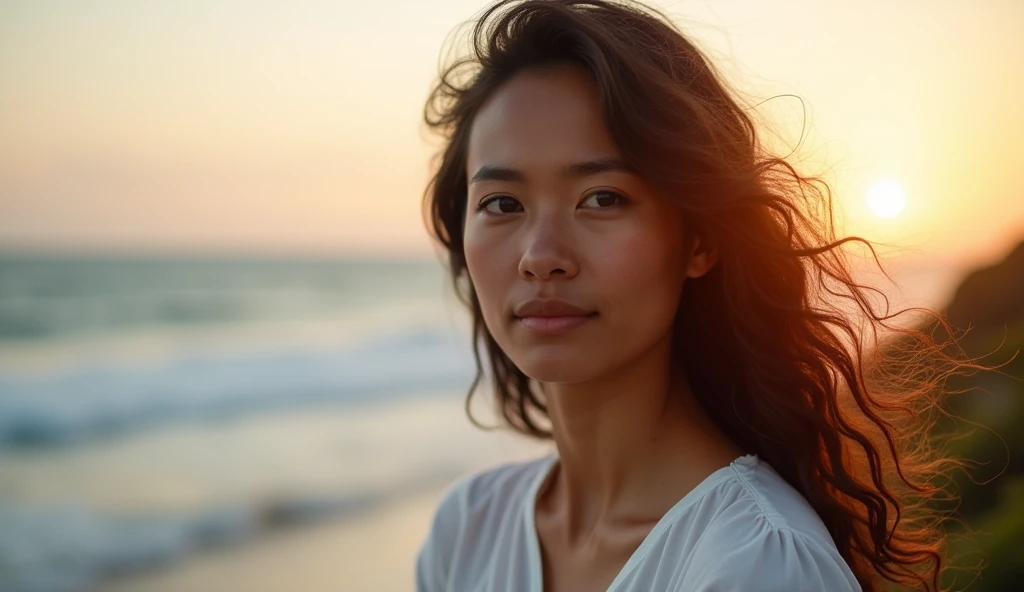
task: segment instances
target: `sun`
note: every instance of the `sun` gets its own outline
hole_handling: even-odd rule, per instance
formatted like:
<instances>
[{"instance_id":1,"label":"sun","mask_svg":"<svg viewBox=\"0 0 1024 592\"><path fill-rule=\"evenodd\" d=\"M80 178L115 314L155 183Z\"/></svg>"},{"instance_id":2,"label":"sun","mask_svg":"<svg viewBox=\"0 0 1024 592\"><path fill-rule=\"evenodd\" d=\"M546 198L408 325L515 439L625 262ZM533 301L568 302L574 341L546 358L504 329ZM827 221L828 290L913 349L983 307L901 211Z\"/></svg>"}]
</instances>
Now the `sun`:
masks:
<instances>
[{"instance_id":1,"label":"sun","mask_svg":"<svg viewBox=\"0 0 1024 592\"><path fill-rule=\"evenodd\" d=\"M892 218L901 213L906 204L906 195L902 188L895 181L884 179L875 183L867 195L868 206L873 213L880 218Z\"/></svg>"}]
</instances>

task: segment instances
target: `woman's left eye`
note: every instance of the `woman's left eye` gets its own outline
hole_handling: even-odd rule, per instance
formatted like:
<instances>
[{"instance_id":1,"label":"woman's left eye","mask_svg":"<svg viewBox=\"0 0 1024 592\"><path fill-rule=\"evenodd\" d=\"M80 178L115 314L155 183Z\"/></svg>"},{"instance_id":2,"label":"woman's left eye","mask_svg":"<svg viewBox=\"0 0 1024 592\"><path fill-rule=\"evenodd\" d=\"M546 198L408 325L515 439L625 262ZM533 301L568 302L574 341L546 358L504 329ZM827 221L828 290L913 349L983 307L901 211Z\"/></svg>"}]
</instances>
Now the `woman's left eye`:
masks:
<instances>
[{"instance_id":1,"label":"woman's left eye","mask_svg":"<svg viewBox=\"0 0 1024 592\"><path fill-rule=\"evenodd\" d=\"M585 207L596 209L608 209L614 206L625 204L627 200L621 195L615 192L602 190L592 193L585 198L582 203L589 204Z\"/></svg>"}]
</instances>

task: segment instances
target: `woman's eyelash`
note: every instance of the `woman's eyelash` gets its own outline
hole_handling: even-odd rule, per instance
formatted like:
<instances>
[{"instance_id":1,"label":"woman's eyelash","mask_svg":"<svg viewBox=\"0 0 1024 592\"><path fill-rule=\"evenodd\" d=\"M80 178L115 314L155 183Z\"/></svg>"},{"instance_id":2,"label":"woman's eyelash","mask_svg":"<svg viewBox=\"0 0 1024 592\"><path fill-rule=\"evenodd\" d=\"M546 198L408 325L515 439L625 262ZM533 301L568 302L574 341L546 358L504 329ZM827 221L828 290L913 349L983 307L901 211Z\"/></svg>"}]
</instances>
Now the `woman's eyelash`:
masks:
<instances>
[{"instance_id":1,"label":"woman's eyelash","mask_svg":"<svg viewBox=\"0 0 1024 592\"><path fill-rule=\"evenodd\" d=\"M518 202L515 198L507 195L499 195L485 198L479 202L476 209L478 212L486 209L488 205L496 201L503 199L507 199L512 200Z\"/></svg>"},{"instance_id":2,"label":"woman's eyelash","mask_svg":"<svg viewBox=\"0 0 1024 592\"><path fill-rule=\"evenodd\" d=\"M628 199L620 193L612 190L597 190L586 195L582 201L586 201L595 196L604 195L612 196L618 200L618 203L614 204L608 208L597 208L600 209L608 209L611 207L624 205L630 202Z\"/></svg>"},{"instance_id":3,"label":"woman's eyelash","mask_svg":"<svg viewBox=\"0 0 1024 592\"><path fill-rule=\"evenodd\" d=\"M614 197L619 202L607 207L591 208L594 209L609 209L612 207L626 205L631 201L619 192L608 190L598 190L588 194L579 202L582 203L596 196L606 195ZM476 207L476 211L480 212L486 209L492 203L504 199L515 201L521 207L517 199L507 195L489 196L480 201ZM501 212L504 213L515 213L513 212Z\"/></svg>"}]
</instances>

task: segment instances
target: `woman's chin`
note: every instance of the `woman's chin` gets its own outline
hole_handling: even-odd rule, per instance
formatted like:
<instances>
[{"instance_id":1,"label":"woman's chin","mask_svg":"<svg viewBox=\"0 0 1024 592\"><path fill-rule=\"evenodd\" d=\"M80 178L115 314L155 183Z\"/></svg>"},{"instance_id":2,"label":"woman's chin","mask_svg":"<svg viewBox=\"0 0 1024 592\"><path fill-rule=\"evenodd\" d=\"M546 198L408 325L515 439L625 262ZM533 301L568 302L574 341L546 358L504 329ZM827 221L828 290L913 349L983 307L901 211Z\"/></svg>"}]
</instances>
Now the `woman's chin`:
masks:
<instances>
[{"instance_id":1,"label":"woman's chin","mask_svg":"<svg viewBox=\"0 0 1024 592\"><path fill-rule=\"evenodd\" d=\"M594 373L595 364L591 363L587 364L579 360L577 356L545 356L541 359L536 359L516 364L527 376L536 381L546 383L572 383L585 382L595 378Z\"/></svg>"}]
</instances>

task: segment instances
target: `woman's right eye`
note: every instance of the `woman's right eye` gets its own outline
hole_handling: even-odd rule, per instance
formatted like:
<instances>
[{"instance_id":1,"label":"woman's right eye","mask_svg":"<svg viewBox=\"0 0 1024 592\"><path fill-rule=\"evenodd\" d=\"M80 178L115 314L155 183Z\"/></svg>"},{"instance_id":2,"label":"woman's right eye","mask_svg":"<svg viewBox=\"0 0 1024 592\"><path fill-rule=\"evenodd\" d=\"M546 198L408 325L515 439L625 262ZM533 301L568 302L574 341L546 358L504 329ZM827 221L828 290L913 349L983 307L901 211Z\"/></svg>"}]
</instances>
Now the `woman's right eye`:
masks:
<instances>
[{"instance_id":1,"label":"woman's right eye","mask_svg":"<svg viewBox=\"0 0 1024 592\"><path fill-rule=\"evenodd\" d=\"M477 211L486 210L490 213L495 214L503 214L514 213L522 210L522 206L516 199L509 196L494 196L485 199L478 204Z\"/></svg>"}]
</instances>

